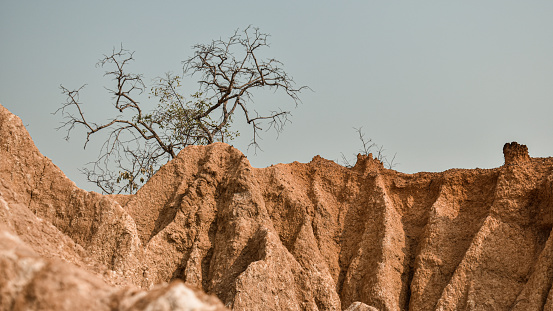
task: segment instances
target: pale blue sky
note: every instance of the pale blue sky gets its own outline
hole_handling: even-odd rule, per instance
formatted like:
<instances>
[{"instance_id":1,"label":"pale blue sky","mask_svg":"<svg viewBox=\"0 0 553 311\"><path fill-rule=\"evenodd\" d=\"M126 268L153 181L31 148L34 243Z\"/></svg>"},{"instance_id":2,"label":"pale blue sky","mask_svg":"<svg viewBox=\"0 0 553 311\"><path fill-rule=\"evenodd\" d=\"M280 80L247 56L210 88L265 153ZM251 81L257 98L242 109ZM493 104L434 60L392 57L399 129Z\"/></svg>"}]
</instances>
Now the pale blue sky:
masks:
<instances>
[{"instance_id":1,"label":"pale blue sky","mask_svg":"<svg viewBox=\"0 0 553 311\"><path fill-rule=\"evenodd\" d=\"M120 44L136 52L132 69L145 74L147 81L168 71L180 72L180 62L192 54L192 44L228 37L234 30L251 24L270 34L271 48L264 53L284 62L284 67L300 85L309 85L314 91L302 94L303 104L293 111L292 122L278 138L271 132L265 133L261 146L264 151L255 154L246 150L251 134L242 126L242 138L233 144L245 153L254 167L295 161L308 162L317 154L329 159L339 159L341 151L350 156L358 151L360 143L352 127L363 127L368 137L385 146L389 154L397 153L398 171L410 173L421 171L441 171L451 168L489 168L503 165L501 149L504 143L515 140L528 145L532 157L553 156L553 1L193 1L22 1L0 0L0 103L22 118L39 149L82 188L96 190L77 171L82 165L95 159L97 152L92 145L83 152L83 133L76 133L69 142L63 140L64 133L54 131L61 118L50 114L65 100L58 85L74 88L88 84L81 98L87 105L90 117L99 121L110 107L109 94L102 89L110 83L95 64L101 56ZM291 108L290 102L271 94L256 97L256 105ZM197 87L194 79L184 80L192 93Z\"/></svg>"}]
</instances>

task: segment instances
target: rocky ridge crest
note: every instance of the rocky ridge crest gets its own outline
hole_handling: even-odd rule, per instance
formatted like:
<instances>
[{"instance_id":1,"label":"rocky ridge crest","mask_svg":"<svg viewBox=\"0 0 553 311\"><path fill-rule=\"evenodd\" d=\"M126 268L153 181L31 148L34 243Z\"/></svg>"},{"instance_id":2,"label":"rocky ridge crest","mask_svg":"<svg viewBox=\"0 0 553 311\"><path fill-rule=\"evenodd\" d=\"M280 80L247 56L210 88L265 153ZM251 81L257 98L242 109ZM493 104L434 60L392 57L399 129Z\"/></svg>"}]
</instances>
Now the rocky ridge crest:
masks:
<instances>
[{"instance_id":1,"label":"rocky ridge crest","mask_svg":"<svg viewBox=\"0 0 553 311\"><path fill-rule=\"evenodd\" d=\"M553 225L553 158L530 158L526 146L513 143L504 146L505 165L494 169L454 169L439 173L405 174L386 169L370 156L359 156L354 168L346 168L317 156L309 163L278 164L267 168L254 168L240 151L223 143L185 148L176 158L160 169L135 196L107 196L79 189L48 159L40 154L19 119L0 105L0 276L0 304L3 309L68 310L80 303L88 309L125 310L193 310L217 310L225 307L238 310L553 310L553 241L550 235Z\"/></svg>"}]
</instances>

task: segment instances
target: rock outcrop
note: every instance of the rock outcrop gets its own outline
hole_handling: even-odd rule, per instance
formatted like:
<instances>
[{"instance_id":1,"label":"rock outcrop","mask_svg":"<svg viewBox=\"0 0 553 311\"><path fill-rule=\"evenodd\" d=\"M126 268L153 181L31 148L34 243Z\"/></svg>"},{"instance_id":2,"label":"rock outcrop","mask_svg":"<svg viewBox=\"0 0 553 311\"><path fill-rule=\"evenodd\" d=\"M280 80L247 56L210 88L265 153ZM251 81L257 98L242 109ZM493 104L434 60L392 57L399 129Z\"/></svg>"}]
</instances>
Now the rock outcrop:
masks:
<instances>
[{"instance_id":1,"label":"rock outcrop","mask_svg":"<svg viewBox=\"0 0 553 311\"><path fill-rule=\"evenodd\" d=\"M223 143L188 147L155 174L134 196L108 196L80 190L37 150L18 118L0 106L0 224L4 233L0 240L0 276L6 275L0 294L0 302L6 311L13 306L34 306L40 291L50 292L50 298L79 297L79 290L97 293L85 300L88 307L105 306L142 310L148 300L167 305L176 302L243 310L553 310L553 236L553 158L529 158L527 147L513 142L504 146L505 165L495 169L454 169L439 173L404 174L384 168L380 162L370 156L359 156L354 168L346 168L317 156L309 163L280 164L266 168L254 168L240 151ZM13 242L23 251L11 251ZM218 297L221 303L199 291ZM60 269L64 262L71 269Z\"/></svg>"},{"instance_id":2,"label":"rock outcrop","mask_svg":"<svg viewBox=\"0 0 553 311\"><path fill-rule=\"evenodd\" d=\"M197 310L227 310L218 299L185 285L182 281L176 280L170 283L148 284L141 289L132 280L145 279L140 261L142 249L134 221L115 199L79 189L54 165L38 151L19 118L0 105L0 310Z\"/></svg>"},{"instance_id":3,"label":"rock outcrop","mask_svg":"<svg viewBox=\"0 0 553 311\"><path fill-rule=\"evenodd\" d=\"M2 270L0 281L0 300L1 310L123 310L127 311L150 310L168 311L173 310L203 310L207 311L226 310L219 300L200 291L191 289L178 280L168 285L160 285L153 288L149 292L127 287L119 288L110 286L97 277L66 262L59 260L46 260L35 252L8 229L0 227L0 266Z\"/></svg>"}]
</instances>

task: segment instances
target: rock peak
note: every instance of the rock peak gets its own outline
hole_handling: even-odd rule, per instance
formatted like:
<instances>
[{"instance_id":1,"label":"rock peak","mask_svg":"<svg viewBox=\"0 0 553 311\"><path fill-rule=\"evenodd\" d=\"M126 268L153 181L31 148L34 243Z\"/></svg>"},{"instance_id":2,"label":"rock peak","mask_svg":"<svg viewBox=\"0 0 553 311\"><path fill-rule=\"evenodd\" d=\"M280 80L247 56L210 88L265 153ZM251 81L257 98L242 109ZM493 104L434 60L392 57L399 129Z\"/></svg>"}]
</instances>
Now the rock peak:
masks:
<instances>
[{"instance_id":1,"label":"rock peak","mask_svg":"<svg viewBox=\"0 0 553 311\"><path fill-rule=\"evenodd\" d=\"M506 143L503 148L503 152L505 161L505 164L511 164L523 162L530 160L527 146L519 144L516 142L512 142L510 143Z\"/></svg>"}]
</instances>

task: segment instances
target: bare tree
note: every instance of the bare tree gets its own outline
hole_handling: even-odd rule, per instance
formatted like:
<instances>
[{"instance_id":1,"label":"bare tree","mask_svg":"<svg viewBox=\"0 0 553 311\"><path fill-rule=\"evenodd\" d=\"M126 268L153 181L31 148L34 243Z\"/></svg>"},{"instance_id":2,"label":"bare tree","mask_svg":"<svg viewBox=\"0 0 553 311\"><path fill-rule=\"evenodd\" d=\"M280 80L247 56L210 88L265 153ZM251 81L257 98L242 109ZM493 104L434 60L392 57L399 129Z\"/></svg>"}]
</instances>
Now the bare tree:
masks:
<instances>
[{"instance_id":1,"label":"bare tree","mask_svg":"<svg viewBox=\"0 0 553 311\"><path fill-rule=\"evenodd\" d=\"M276 110L261 115L253 108L252 91L260 89L283 90L297 106L300 101L299 94L307 86L295 87L294 81L282 68L282 63L275 59L263 59L258 56L258 51L269 46L267 34L261 33L258 28L249 27L242 31L237 30L228 40L214 40L210 43L194 45L194 55L183 62L183 75L179 76L168 73L163 77L155 79L150 89L150 97L158 100L157 108L146 112L138 99L147 89L142 75L128 73L125 66L134 60L133 52L120 48L100 60L96 66L113 68L104 73L113 79L115 86L107 89L113 96L113 104L118 114L101 124L89 121L86 117L79 96L84 86L74 90L61 86L62 93L67 96L66 102L55 112L63 114L65 122L59 127L67 130L66 140L70 137L72 130L78 126L86 128L85 148L93 135L99 132L107 133L107 138L101 148L98 160L87 165L83 170L89 181L93 182L106 193L134 193L165 163L176 156L180 150L189 145L208 144L218 141L228 141L240 134L230 129L236 112L242 114L252 129L252 145L258 149L258 138L264 122L278 132L282 131L290 116L290 111ZM198 76L199 91L186 100L180 91L182 76Z\"/></svg>"},{"instance_id":2,"label":"bare tree","mask_svg":"<svg viewBox=\"0 0 553 311\"><path fill-rule=\"evenodd\" d=\"M215 40L208 44L199 44L194 47L195 51L194 56L184 61L184 71L192 75L199 74L200 90L207 100L215 103L197 117L200 118L206 117L219 108L219 123L212 127L200 125L209 143L213 142L213 136L221 131L221 127L227 124L230 118L236 109L240 110L246 118L246 122L252 126L253 132L253 138L251 143L257 147L258 130L261 130L260 121L269 119L269 125L273 127L280 132L288 119L290 111L272 111L267 115L259 115L255 109L252 113L247 104L252 100L252 90L259 88L282 89L297 105L299 101L298 93L307 86L295 88L293 79L281 68L282 62L272 58L265 60L257 58L256 54L259 49L267 46L268 35L259 32L257 28L248 27L242 34L238 31L227 40ZM236 50L243 51L239 55Z\"/></svg>"},{"instance_id":3,"label":"bare tree","mask_svg":"<svg viewBox=\"0 0 553 311\"><path fill-rule=\"evenodd\" d=\"M362 127L356 128L352 128L357 132L360 142L361 140L362 147L358 150L361 155L367 156L372 153L373 148L375 148L375 152L374 157L378 160L383 163L385 167L389 169L393 169L398 163L395 163L395 160L397 153L393 155L390 160L386 154L383 145L378 145L373 142L371 138L366 139L365 134L362 130ZM342 162L346 167L353 167L353 166L346 156L341 152Z\"/></svg>"}]
</instances>

